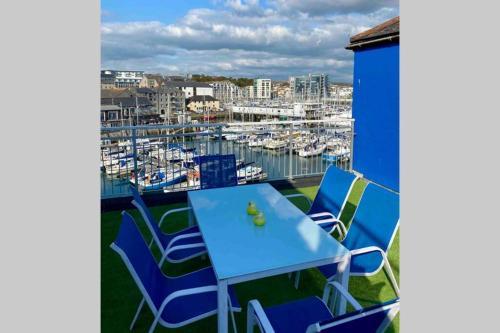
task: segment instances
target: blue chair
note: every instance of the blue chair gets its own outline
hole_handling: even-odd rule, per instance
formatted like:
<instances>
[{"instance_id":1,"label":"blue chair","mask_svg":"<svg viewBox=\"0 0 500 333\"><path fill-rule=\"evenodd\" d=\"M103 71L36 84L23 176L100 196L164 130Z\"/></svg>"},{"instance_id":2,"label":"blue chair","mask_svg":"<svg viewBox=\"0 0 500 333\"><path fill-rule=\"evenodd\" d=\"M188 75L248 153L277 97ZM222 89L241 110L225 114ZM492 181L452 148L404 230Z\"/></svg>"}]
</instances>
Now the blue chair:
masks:
<instances>
[{"instance_id":1,"label":"blue chair","mask_svg":"<svg viewBox=\"0 0 500 333\"><path fill-rule=\"evenodd\" d=\"M355 183L359 178L359 176L343 170L332 165L327 168L320 184L319 189L313 202L311 203L308 197L302 194L293 194L284 196L288 198L299 197L304 197L309 202L310 208L307 214L319 225L326 231L332 233L338 226L340 235L345 235L346 231L345 225L339 219L345 207L349 195Z\"/></svg>"},{"instance_id":2,"label":"blue chair","mask_svg":"<svg viewBox=\"0 0 500 333\"><path fill-rule=\"evenodd\" d=\"M203 243L202 237L198 227L196 226L189 227L178 232L169 234L162 232L160 228L166 217L171 214L189 210L189 207L174 209L170 210L163 214L158 224L137 190L134 186L130 186L130 189L133 195L132 203L140 212L149 230L152 235L152 239L149 245L150 248L153 242L154 242L160 250L162 257L161 262L166 259L168 262L175 263L183 262L206 253L207 252L205 247L196 247L184 249L180 249L176 251L169 251L172 247L179 245L183 245Z\"/></svg>"},{"instance_id":3,"label":"blue chair","mask_svg":"<svg viewBox=\"0 0 500 333\"><path fill-rule=\"evenodd\" d=\"M399 296L399 288L387 257L387 253L393 241L399 226L399 195L370 182L365 189L354 215L353 220L345 237L341 242L345 247L351 251L350 275L355 276L369 276L378 273L383 266L397 295ZM333 264L318 267L322 274L330 281L334 278L337 271L337 264Z\"/></svg>"},{"instance_id":4,"label":"blue chair","mask_svg":"<svg viewBox=\"0 0 500 333\"><path fill-rule=\"evenodd\" d=\"M322 300L317 297L310 297L296 301L266 308L262 307L258 300L251 300L248 305L247 312L247 333L252 333L255 325L259 327L261 332L268 333L309 333L316 332L345 333L360 332L367 333L384 332L399 311L400 303L398 298L388 302L363 309L358 302L337 282L330 282L329 286L337 289L344 298L354 307L355 311L339 316L333 316L327 305L328 300Z\"/></svg>"},{"instance_id":5,"label":"blue chair","mask_svg":"<svg viewBox=\"0 0 500 333\"><path fill-rule=\"evenodd\" d=\"M122 215L122 222L116 240L111 244L111 248L118 253L128 269L143 297L130 326L131 331L145 302L148 305L154 316L154 320L148 332L152 333L158 324L170 328L181 327L217 313L217 281L211 266L176 278L164 275L148 247L132 217L124 211ZM241 308L233 290L230 286L228 300L233 322L235 326L233 311L240 312ZM201 244L180 245L175 247L184 249L205 246ZM124 289L124 294L130 291Z\"/></svg>"},{"instance_id":6,"label":"blue chair","mask_svg":"<svg viewBox=\"0 0 500 333\"><path fill-rule=\"evenodd\" d=\"M206 189L234 186L238 185L237 178L236 160L234 154L230 154L228 155L206 155L197 157L195 161L199 164L200 178L200 189Z\"/></svg>"}]
</instances>

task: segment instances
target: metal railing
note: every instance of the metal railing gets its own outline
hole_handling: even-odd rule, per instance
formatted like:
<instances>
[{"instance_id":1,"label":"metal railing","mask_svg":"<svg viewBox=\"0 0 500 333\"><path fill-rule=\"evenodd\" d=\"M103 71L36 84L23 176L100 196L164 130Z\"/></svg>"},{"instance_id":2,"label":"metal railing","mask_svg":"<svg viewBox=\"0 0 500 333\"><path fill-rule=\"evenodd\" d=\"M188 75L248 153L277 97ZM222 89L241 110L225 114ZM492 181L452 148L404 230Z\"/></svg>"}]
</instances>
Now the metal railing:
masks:
<instances>
[{"instance_id":1,"label":"metal railing","mask_svg":"<svg viewBox=\"0 0 500 333\"><path fill-rule=\"evenodd\" d=\"M325 120L280 121L175 125L151 125L124 127L101 127L101 197L105 198L129 195L129 185L133 184L142 191L162 191L166 192L199 189L199 174L197 164L197 157L202 155L235 154L237 160L238 184L270 180L291 179L310 176L321 175L331 163L343 169L352 170L353 134L354 119L342 118L334 118Z\"/></svg>"}]
</instances>

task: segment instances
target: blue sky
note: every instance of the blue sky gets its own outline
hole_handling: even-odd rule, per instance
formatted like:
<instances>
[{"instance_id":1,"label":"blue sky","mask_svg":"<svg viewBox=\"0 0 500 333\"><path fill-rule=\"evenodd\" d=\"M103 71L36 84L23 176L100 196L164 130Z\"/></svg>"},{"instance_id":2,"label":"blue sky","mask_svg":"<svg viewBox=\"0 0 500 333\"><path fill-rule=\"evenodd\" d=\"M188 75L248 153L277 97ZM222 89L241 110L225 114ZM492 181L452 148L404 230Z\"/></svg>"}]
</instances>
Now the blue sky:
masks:
<instances>
[{"instance_id":1,"label":"blue sky","mask_svg":"<svg viewBox=\"0 0 500 333\"><path fill-rule=\"evenodd\" d=\"M274 79L286 79L291 75L298 75L314 72L329 73L331 81L352 82L353 53L344 49L350 36L400 14L397 0L188 0L101 0L101 68L106 69L124 69L143 70L151 73L174 74L199 73L240 77L270 77Z\"/></svg>"}]
</instances>

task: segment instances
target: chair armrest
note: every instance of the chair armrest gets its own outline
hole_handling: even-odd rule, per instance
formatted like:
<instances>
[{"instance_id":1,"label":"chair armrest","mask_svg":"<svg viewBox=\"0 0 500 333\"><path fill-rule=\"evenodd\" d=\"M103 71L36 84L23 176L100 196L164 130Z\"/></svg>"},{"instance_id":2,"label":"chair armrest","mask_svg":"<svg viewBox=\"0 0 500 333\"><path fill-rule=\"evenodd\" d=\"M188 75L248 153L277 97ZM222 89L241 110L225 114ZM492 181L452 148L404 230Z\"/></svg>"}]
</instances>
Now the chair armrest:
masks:
<instances>
[{"instance_id":1,"label":"chair armrest","mask_svg":"<svg viewBox=\"0 0 500 333\"><path fill-rule=\"evenodd\" d=\"M175 237L167 244L166 250L170 249L170 248L175 245L172 245L176 242L182 239L192 238L193 237L197 237L201 236L201 234L200 232L197 232L193 233L183 234Z\"/></svg>"},{"instance_id":2,"label":"chair armrest","mask_svg":"<svg viewBox=\"0 0 500 333\"><path fill-rule=\"evenodd\" d=\"M385 259L386 255L384 251L378 247L374 246L370 246L368 247L352 250L350 251L351 255L352 256L359 255L372 252L380 252Z\"/></svg>"},{"instance_id":3,"label":"chair armrest","mask_svg":"<svg viewBox=\"0 0 500 333\"><path fill-rule=\"evenodd\" d=\"M295 194L285 195L284 197L288 199L291 198L300 197L304 197L307 201L309 204L309 206L312 206L312 202L311 201L308 197L301 193L299 193Z\"/></svg>"},{"instance_id":4,"label":"chair armrest","mask_svg":"<svg viewBox=\"0 0 500 333\"><path fill-rule=\"evenodd\" d=\"M336 216L329 212L319 212L321 213L309 214L308 216L313 219L319 217L325 217L332 218L336 219Z\"/></svg>"},{"instance_id":5,"label":"chair armrest","mask_svg":"<svg viewBox=\"0 0 500 333\"><path fill-rule=\"evenodd\" d=\"M159 226L160 228L165 218L169 215L177 212L181 212L186 211L191 209L191 207L186 207L182 208L179 208L170 210L164 213L160 219L159 224Z\"/></svg>"},{"instance_id":6,"label":"chair armrest","mask_svg":"<svg viewBox=\"0 0 500 333\"><path fill-rule=\"evenodd\" d=\"M327 287L333 288L340 292L340 293L355 309L356 310L360 310L363 308L362 307L352 296L339 282L335 281L332 281L328 282ZM327 303L329 302L324 302Z\"/></svg>"},{"instance_id":7,"label":"chair armrest","mask_svg":"<svg viewBox=\"0 0 500 333\"><path fill-rule=\"evenodd\" d=\"M321 226L321 224L334 223L334 224L330 230L329 233L333 232L336 227L339 226L340 230L339 232L342 239L344 239L347 233L346 227L345 226L341 220L334 218L331 219L326 219L315 221L317 225Z\"/></svg>"},{"instance_id":8,"label":"chair armrest","mask_svg":"<svg viewBox=\"0 0 500 333\"><path fill-rule=\"evenodd\" d=\"M164 261L171 253L179 250L183 250L188 249L200 247L205 247L205 244L203 243L193 243L195 244L190 244L174 246L164 252L160 261L158 265L160 266L161 268Z\"/></svg>"},{"instance_id":9,"label":"chair armrest","mask_svg":"<svg viewBox=\"0 0 500 333\"><path fill-rule=\"evenodd\" d=\"M274 333L274 330L261 305L259 301L255 299L254 300L250 300L248 304L248 309L252 309L253 312L258 320L258 323L261 329L265 333Z\"/></svg>"}]
</instances>

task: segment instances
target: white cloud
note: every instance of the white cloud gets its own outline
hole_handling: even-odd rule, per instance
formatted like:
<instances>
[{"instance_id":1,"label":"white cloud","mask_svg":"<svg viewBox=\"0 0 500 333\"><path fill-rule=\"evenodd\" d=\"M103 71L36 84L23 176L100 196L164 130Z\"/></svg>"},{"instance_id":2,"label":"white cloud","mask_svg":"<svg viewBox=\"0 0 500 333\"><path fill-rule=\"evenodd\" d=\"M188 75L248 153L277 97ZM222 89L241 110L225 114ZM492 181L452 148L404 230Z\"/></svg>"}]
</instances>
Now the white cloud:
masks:
<instances>
[{"instance_id":1,"label":"white cloud","mask_svg":"<svg viewBox=\"0 0 500 333\"><path fill-rule=\"evenodd\" d=\"M306 0L272 0L272 4L276 7L278 11L285 13L302 13L311 16L322 16L332 14L359 13L370 13L382 8L393 8L398 7L399 1L397 0Z\"/></svg>"},{"instance_id":2,"label":"white cloud","mask_svg":"<svg viewBox=\"0 0 500 333\"><path fill-rule=\"evenodd\" d=\"M244 76L268 75L285 79L289 75L302 74L321 71L332 75L332 80L349 81L352 76L352 52L344 49L351 35L382 22L398 14L398 9L383 7L366 14L352 12L333 15L314 16L311 10L322 1L312 1L307 14L301 11L301 1L286 1L287 8L284 1L275 1L273 9L262 7L260 1L224 1L224 7L216 9L193 9L175 23L149 22L103 23L101 27L102 53L102 68L134 68L150 71L167 71L180 73L184 72ZM360 7L363 1L340 0L337 5ZM294 14L285 15L284 11L294 10Z\"/></svg>"}]
</instances>

